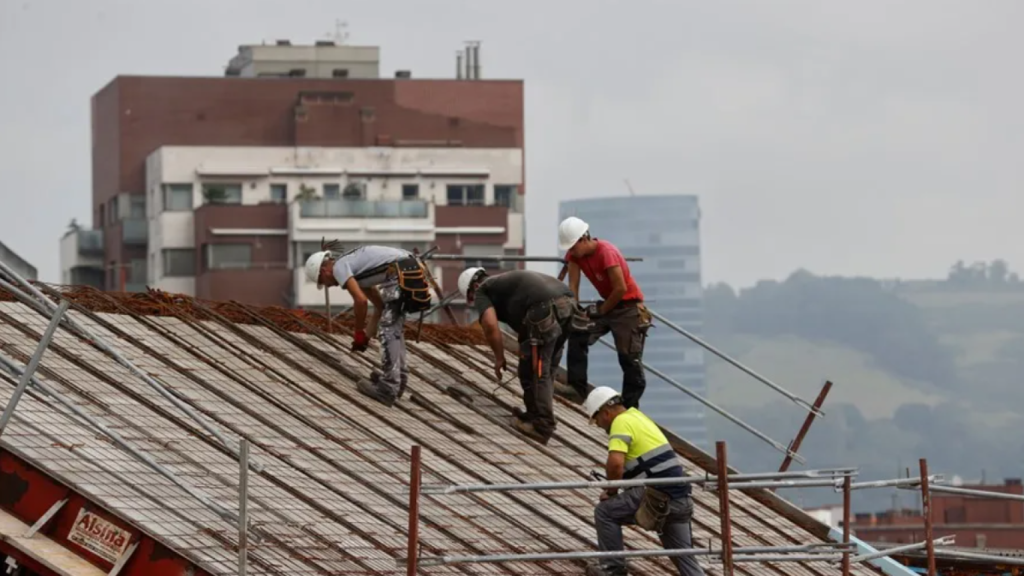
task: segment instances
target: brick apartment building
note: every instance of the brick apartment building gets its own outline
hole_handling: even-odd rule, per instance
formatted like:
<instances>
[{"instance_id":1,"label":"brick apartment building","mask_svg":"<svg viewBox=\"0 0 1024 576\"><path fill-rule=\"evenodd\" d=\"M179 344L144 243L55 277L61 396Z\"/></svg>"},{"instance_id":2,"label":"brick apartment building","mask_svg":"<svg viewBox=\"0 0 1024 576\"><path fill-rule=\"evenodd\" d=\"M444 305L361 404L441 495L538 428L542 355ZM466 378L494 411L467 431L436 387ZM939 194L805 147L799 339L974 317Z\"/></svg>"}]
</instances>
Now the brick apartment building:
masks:
<instances>
[{"instance_id":1,"label":"brick apartment building","mask_svg":"<svg viewBox=\"0 0 1024 576\"><path fill-rule=\"evenodd\" d=\"M468 49L456 79L414 79L408 71L398 71L395 78L379 78L379 49L319 42L314 46L242 46L226 68L226 77L116 77L92 98L93 227L68 233L62 240L63 283L92 285L108 290L140 291L147 286L212 299L234 299L253 304L319 308L324 298L301 274L302 263L323 237L340 239L347 247L370 243L424 249L437 244L445 254L523 254L524 245L524 109L522 81L479 79L479 50ZM454 289L462 264L450 261L434 267L443 288ZM345 292L332 296L332 303L345 305Z\"/></svg>"},{"instance_id":2,"label":"brick apartment building","mask_svg":"<svg viewBox=\"0 0 1024 576\"><path fill-rule=\"evenodd\" d=\"M936 492L932 494L933 510L933 532L935 538L955 534L957 547L970 548L1024 549L1024 501L987 499ZM851 526L857 537L865 541L903 544L924 541L924 522L920 510L900 509L879 513L857 514ZM1003 485L986 484L961 487L971 489L1018 495L1024 495L1024 487L1019 479L1007 479Z\"/></svg>"}]
</instances>

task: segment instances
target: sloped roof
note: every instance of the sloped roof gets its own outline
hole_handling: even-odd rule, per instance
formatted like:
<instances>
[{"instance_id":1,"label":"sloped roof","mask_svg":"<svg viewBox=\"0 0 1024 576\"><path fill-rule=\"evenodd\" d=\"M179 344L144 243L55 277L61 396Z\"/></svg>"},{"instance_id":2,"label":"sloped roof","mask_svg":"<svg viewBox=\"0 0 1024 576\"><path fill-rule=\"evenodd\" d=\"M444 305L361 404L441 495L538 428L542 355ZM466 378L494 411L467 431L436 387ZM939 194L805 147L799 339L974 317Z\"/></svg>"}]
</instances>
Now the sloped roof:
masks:
<instances>
[{"instance_id":1,"label":"sloped roof","mask_svg":"<svg viewBox=\"0 0 1024 576\"><path fill-rule=\"evenodd\" d=\"M346 325L336 320L329 335L324 317L276 309L255 309L227 303L205 303L164 294L112 295L78 288L63 294L75 303L71 315L213 422L234 443L243 435L252 443L251 458L266 468L250 474L249 511L254 527L266 536L249 547L250 574L356 574L396 572L395 559L406 557L410 446L423 446L423 484L580 481L604 466L606 440L603 431L588 425L579 406L556 399L557 435L544 447L505 426L513 407L520 405L518 382L496 389L488 350L476 330L425 325L421 342L410 341L410 394L390 409L355 392L354 378L367 375L377 362L376 343L367 354L350 354ZM25 395L0 445L216 576L236 573L237 528L44 395ZM61 328L41 364L36 376L225 508L238 510L238 463L233 455L166 399L87 341ZM585 490L422 496L420 536L424 556L588 550L596 548L593 514L597 494ZM731 493L732 535L736 546L772 546L822 542L829 529L767 491ZM0 354L27 363L48 320L0 290ZM579 574L583 563L468 564L421 568L422 573ZM699 545L719 544L718 500L714 493L695 490L696 514L692 525ZM838 567L821 562L736 565L737 574L810 576L841 573ZM689 471L714 470L712 458L673 436ZM651 576L675 572L666 558L631 562L633 573ZM660 548L652 534L628 527L625 540L629 548ZM473 391L472 404L461 402L444 391L453 384ZM12 378L0 377L0 407L12 396ZM872 567L853 566L852 574L878 574ZM700 559L710 575L721 567Z\"/></svg>"}]
</instances>

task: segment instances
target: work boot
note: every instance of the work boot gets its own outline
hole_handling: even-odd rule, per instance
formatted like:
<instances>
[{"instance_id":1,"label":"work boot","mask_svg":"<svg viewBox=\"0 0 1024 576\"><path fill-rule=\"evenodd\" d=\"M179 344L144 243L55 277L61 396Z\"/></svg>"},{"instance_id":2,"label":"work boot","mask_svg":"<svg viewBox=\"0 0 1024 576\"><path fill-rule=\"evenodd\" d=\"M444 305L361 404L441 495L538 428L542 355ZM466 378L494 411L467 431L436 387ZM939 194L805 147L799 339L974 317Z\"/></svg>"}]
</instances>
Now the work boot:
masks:
<instances>
[{"instance_id":1,"label":"work boot","mask_svg":"<svg viewBox=\"0 0 1024 576\"><path fill-rule=\"evenodd\" d=\"M408 378L404 376L400 380L400 385L399 390L397 395L397 399L401 399L406 391L408 384Z\"/></svg>"},{"instance_id":2,"label":"work boot","mask_svg":"<svg viewBox=\"0 0 1024 576\"><path fill-rule=\"evenodd\" d=\"M546 446L551 436L544 436L535 429L532 422L520 420L520 419L514 416L511 420L512 427L527 436Z\"/></svg>"},{"instance_id":3,"label":"work boot","mask_svg":"<svg viewBox=\"0 0 1024 576\"><path fill-rule=\"evenodd\" d=\"M363 378L357 381L357 390L361 393L383 404L388 407L392 407L397 399L391 398L380 392L376 385L372 380Z\"/></svg>"}]
</instances>

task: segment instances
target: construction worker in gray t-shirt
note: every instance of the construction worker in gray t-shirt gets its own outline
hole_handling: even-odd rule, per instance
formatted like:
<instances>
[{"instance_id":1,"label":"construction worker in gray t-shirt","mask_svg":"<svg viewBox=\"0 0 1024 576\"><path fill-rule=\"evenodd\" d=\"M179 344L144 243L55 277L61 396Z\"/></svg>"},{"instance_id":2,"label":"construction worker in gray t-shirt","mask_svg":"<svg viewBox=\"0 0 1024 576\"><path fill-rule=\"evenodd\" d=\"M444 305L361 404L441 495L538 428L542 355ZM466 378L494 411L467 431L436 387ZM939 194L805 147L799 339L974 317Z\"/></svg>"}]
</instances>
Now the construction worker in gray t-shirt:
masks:
<instances>
[{"instance_id":1,"label":"construction worker in gray t-shirt","mask_svg":"<svg viewBox=\"0 0 1024 576\"><path fill-rule=\"evenodd\" d=\"M360 379L356 385L360 392L389 406L393 405L404 393L408 383L408 372L404 335L405 314L409 312L418 312L430 306L430 294L421 265L410 252L395 248L371 245L360 247L338 257L326 250L310 255L305 264L307 279L317 283L318 289L340 285L352 295L355 324L352 352L364 352L369 346L368 332L372 334L376 331L381 347L381 369L372 371L370 379ZM369 300L374 304L374 316L367 322Z\"/></svg>"}]
</instances>

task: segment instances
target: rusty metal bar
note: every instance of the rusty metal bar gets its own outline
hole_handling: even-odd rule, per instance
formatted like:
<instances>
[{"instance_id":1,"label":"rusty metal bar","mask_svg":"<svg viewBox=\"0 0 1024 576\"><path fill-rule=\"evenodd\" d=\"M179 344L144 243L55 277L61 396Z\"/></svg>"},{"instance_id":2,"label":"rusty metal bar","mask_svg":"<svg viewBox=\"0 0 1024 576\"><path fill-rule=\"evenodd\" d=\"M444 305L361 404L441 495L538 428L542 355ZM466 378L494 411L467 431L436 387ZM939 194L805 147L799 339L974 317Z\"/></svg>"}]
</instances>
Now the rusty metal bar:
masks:
<instances>
[{"instance_id":1,"label":"rusty metal bar","mask_svg":"<svg viewBox=\"0 0 1024 576\"><path fill-rule=\"evenodd\" d=\"M796 436L788 448L793 452L797 453L799 452L802 442L809 431L815 418L815 414L819 412L833 384L829 379L824 384L812 407L813 411L809 412ZM787 453L779 469L780 472L785 472L790 466L793 460L791 456Z\"/></svg>"},{"instance_id":2,"label":"rusty metal bar","mask_svg":"<svg viewBox=\"0 0 1024 576\"><path fill-rule=\"evenodd\" d=\"M933 541L932 506L929 489L927 460L922 457L919 461L921 479L922 511L924 523L927 558L927 572L928 576L936 576L936 565L934 545Z\"/></svg>"},{"instance_id":3,"label":"rusty metal bar","mask_svg":"<svg viewBox=\"0 0 1024 576\"><path fill-rule=\"evenodd\" d=\"M238 559L239 564L238 571L239 576L246 576L247 570L248 535L248 484L249 462L249 441L243 437L240 441L239 478L239 523L238 528L239 532Z\"/></svg>"},{"instance_id":4,"label":"rusty metal bar","mask_svg":"<svg viewBox=\"0 0 1024 576\"><path fill-rule=\"evenodd\" d=\"M407 576L415 576L418 570L417 564L419 543L419 500L421 480L421 449L420 445L413 445L411 451L411 467L410 482L408 544L407 569Z\"/></svg>"},{"instance_id":5,"label":"rusty metal bar","mask_svg":"<svg viewBox=\"0 0 1024 576\"><path fill-rule=\"evenodd\" d=\"M843 484L843 545L850 545L851 517L851 477L845 477ZM842 561L842 576L850 576L850 555L849 551L844 551Z\"/></svg>"},{"instance_id":6,"label":"rusty metal bar","mask_svg":"<svg viewBox=\"0 0 1024 576\"><path fill-rule=\"evenodd\" d=\"M723 576L733 576L731 529L731 521L729 511L729 486L727 456L727 444L723 441L716 441L716 454L717 474L719 481L719 491L720 517L722 548Z\"/></svg>"},{"instance_id":7,"label":"rusty metal bar","mask_svg":"<svg viewBox=\"0 0 1024 576\"><path fill-rule=\"evenodd\" d=\"M824 417L824 412L815 409L810 403L749 368L695 335L674 323L652 309L648 309L652 316L662 322L663 324L719 357L750 376L773 389L797 404L803 407L816 417Z\"/></svg>"},{"instance_id":8,"label":"rusty metal bar","mask_svg":"<svg viewBox=\"0 0 1024 576\"><path fill-rule=\"evenodd\" d=\"M37 369L46 350L54 337L55 333L70 305L70 302L64 301L53 314L52 318L43 335L34 353L25 369L22 373L17 386L4 411L0 417L0 436L3 433L29 383Z\"/></svg>"}]
</instances>

